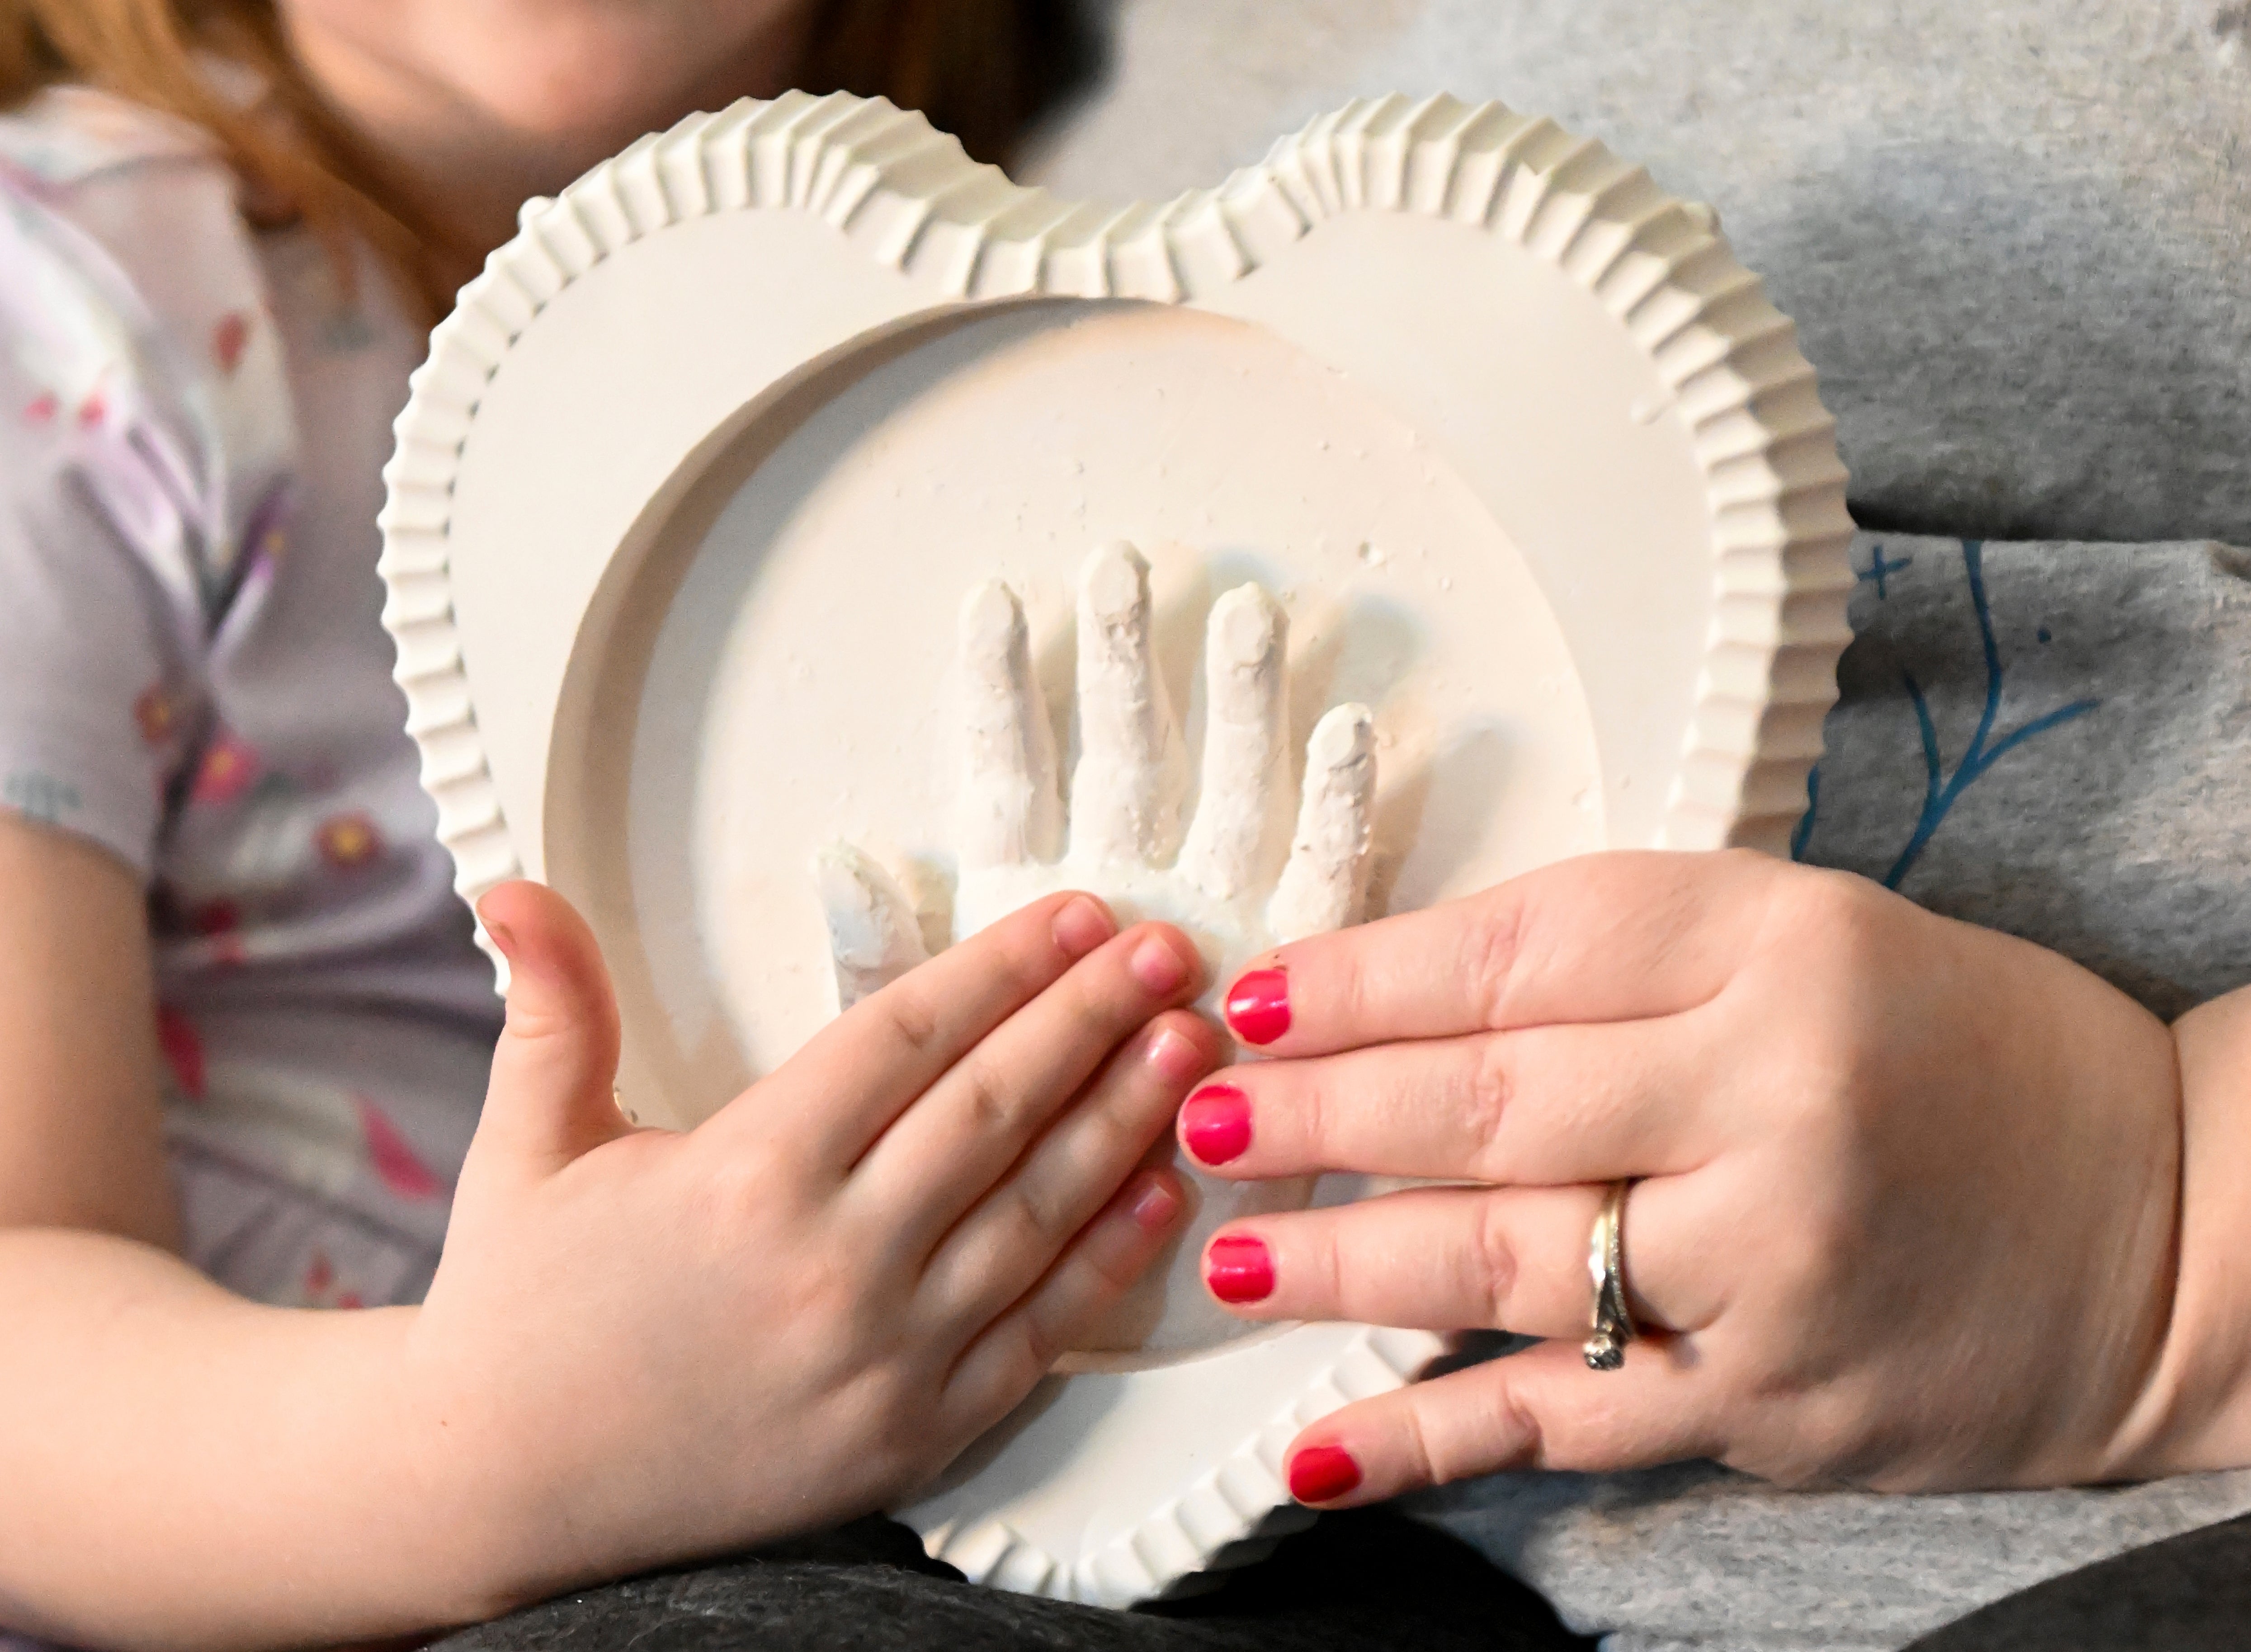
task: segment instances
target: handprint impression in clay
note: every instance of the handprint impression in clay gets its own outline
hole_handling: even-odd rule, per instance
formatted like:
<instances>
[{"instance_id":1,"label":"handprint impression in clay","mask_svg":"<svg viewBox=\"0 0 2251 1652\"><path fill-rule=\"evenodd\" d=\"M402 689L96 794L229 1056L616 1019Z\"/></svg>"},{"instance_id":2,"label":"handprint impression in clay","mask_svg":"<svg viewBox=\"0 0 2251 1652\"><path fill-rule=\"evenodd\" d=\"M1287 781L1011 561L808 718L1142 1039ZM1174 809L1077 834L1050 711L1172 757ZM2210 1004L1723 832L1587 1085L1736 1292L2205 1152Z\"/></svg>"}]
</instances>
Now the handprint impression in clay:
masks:
<instances>
[{"instance_id":1,"label":"handprint impression in clay","mask_svg":"<svg viewBox=\"0 0 2251 1652\"><path fill-rule=\"evenodd\" d=\"M1067 835L1055 740L1034 673L1026 619L1016 594L995 579L971 592L959 618L963 752L956 821L958 869L952 932L956 942L1028 902L1060 888L1084 888L1110 901L1123 922L1157 917L1179 924L1202 948L1216 993L1248 958L1274 944L1347 925L1358 918L1376 773L1370 712L1358 703L1335 707L1319 720L1310 739L1294 835L1290 832L1285 616L1257 584L1233 588L1212 607L1206 638L1206 729L1194 818L1181 829L1188 785L1184 740L1154 661L1148 564L1128 543L1098 550L1083 567L1078 597L1077 686L1079 757L1071 776ZM1232 1185L1205 1179L1184 1165L1202 1204L1161 1290L1144 1290L1098 1343L1156 1352L1209 1345L1247 1329L1208 1302L1195 1271L1203 1239L1222 1222L1254 1211L1303 1205L1309 1183ZM925 951L912 902L883 869L858 850L841 846L823 851L817 866L842 1006L848 1006L924 959Z\"/></svg>"}]
</instances>

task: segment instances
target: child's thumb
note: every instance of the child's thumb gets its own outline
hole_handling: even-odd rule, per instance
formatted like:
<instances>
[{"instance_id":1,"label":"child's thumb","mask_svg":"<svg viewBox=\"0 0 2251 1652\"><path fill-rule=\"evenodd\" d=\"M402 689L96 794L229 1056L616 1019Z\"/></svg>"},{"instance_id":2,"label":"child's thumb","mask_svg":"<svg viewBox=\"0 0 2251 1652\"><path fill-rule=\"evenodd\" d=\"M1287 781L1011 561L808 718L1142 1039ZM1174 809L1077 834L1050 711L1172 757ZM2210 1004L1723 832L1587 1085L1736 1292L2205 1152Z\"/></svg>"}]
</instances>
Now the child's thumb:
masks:
<instances>
[{"instance_id":1,"label":"child's thumb","mask_svg":"<svg viewBox=\"0 0 2251 1652\"><path fill-rule=\"evenodd\" d=\"M620 1046L618 1014L609 978L592 931L565 899L542 885L519 880L494 888L478 903L478 916L510 964L505 1026L495 1047L476 1144L538 1174L551 1173L584 1153L629 1131L613 1096Z\"/></svg>"}]
</instances>

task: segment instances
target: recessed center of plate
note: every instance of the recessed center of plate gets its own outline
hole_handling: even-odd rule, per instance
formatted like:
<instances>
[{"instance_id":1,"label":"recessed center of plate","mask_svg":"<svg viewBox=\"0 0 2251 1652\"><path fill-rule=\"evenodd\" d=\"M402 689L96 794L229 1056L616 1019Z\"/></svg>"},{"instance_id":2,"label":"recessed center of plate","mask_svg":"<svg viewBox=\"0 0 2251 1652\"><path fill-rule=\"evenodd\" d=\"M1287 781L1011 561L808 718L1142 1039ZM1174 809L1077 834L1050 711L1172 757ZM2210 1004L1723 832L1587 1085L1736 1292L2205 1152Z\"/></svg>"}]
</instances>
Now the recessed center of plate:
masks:
<instances>
[{"instance_id":1,"label":"recessed center of plate","mask_svg":"<svg viewBox=\"0 0 2251 1652\"><path fill-rule=\"evenodd\" d=\"M574 651L565 704L587 708L576 729L558 727L547 814L551 875L586 895L617 978L627 1038L621 1090L641 1117L690 1124L786 1059L835 1011L824 926L807 868L821 844L847 839L887 862L926 898L938 930L952 873L954 619L966 591L997 574L1022 594L1062 750L1070 751L1075 573L1094 544L1131 539L1152 561L1161 660L1195 758L1202 748L1198 656L1209 605L1233 584L1258 580L1289 612L1294 748L1327 706L1359 699L1375 711L1381 778L1371 873L1375 911L1415 909L1603 843L1599 760L1579 680L1542 591L1491 514L1416 432L1348 380L1254 325L1177 307L1042 301L938 318L816 366L698 454ZM1306 1192L1200 1183L1201 1213L1169 1268L1101 1340L1157 1361L1184 1358L1250 1331L1209 1303L1194 1271L1202 1234L1259 1201L1302 1202Z\"/></svg>"}]
</instances>

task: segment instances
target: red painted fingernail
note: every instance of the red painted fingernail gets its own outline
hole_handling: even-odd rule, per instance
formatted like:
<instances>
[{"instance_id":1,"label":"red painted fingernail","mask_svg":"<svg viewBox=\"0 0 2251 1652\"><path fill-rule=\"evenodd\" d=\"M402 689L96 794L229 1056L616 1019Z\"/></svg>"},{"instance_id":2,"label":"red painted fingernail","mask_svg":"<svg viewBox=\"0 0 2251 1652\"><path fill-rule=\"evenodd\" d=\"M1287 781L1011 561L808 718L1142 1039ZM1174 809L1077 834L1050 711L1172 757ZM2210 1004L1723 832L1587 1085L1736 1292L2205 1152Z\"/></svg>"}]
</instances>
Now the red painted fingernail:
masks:
<instances>
[{"instance_id":1,"label":"red painted fingernail","mask_svg":"<svg viewBox=\"0 0 2251 1652\"><path fill-rule=\"evenodd\" d=\"M1250 971L1240 977L1230 989L1225 1005L1225 1016L1233 1032L1244 1041L1255 1046L1269 1045L1289 1030L1292 1022L1286 973L1279 968Z\"/></svg>"},{"instance_id":2,"label":"red painted fingernail","mask_svg":"<svg viewBox=\"0 0 2251 1652\"><path fill-rule=\"evenodd\" d=\"M1331 1444L1305 1447L1292 1458L1288 1469L1289 1489L1292 1497L1303 1503L1320 1503L1346 1495L1361 1485L1362 1475L1355 1461L1346 1448Z\"/></svg>"},{"instance_id":3,"label":"red painted fingernail","mask_svg":"<svg viewBox=\"0 0 2251 1652\"><path fill-rule=\"evenodd\" d=\"M1234 1085L1215 1084L1198 1089L1183 1104L1181 1114L1181 1135L1191 1155L1206 1165L1220 1165L1238 1157L1249 1147L1251 1133L1249 1097Z\"/></svg>"},{"instance_id":4,"label":"red painted fingernail","mask_svg":"<svg viewBox=\"0 0 2251 1652\"><path fill-rule=\"evenodd\" d=\"M1251 1234L1221 1235L1211 1241L1205 1257L1205 1274L1209 1289L1220 1301L1234 1303L1257 1302L1271 1295L1275 1282L1270 1253L1263 1241Z\"/></svg>"}]
</instances>

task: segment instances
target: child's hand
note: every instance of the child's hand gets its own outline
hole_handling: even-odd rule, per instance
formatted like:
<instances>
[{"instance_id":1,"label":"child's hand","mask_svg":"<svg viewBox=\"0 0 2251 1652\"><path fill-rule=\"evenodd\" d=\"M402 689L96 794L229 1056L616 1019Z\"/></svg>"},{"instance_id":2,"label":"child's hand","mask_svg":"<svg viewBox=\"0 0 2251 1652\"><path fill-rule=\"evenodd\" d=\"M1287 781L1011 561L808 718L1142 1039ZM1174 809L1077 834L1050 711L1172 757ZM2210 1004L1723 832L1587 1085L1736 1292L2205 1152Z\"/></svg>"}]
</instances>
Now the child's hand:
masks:
<instances>
[{"instance_id":1,"label":"child's hand","mask_svg":"<svg viewBox=\"0 0 2251 1652\"><path fill-rule=\"evenodd\" d=\"M1230 1019L1277 1059L1234 1068L1182 1109L1182 1142L1222 1175L1263 1178L1334 1169L1472 1182L1231 1224L1205 1253L1213 1288L1255 1318L1347 1318L1430 1328L1495 1326L1555 1341L1342 1410L1308 1428L1292 1454L1292 1487L1310 1502L1366 1501L1414 1484L1506 1469L1620 1469L1703 1455L1788 1483L1833 1477L1893 1490L2055 1484L2251 1461L2240 1425L2251 1292L2243 1285L2246 1108L2246 1040L2211 1020L2193 1047L2087 971L2029 944L1933 916L1865 881L1744 855L1599 855L1554 867L1451 905L1295 944L1230 991ZM1617 1371L1589 1371L1590 1235L1609 1182L1627 1177L1624 1277L1642 1330Z\"/></svg>"},{"instance_id":2,"label":"child's hand","mask_svg":"<svg viewBox=\"0 0 2251 1652\"><path fill-rule=\"evenodd\" d=\"M1191 1085L1216 1060L1216 1034L1182 1008L1201 987L1197 950L1177 930L1149 923L1119 935L1106 908L1085 895L1056 895L1001 921L856 1006L783 1067L689 1134L630 1129L612 1100L619 1030L607 979L591 933L558 895L522 882L487 895L480 913L513 965L507 1020L439 1271L409 1343L413 1407L430 1420L442 1484L464 1487L502 1602L830 1523L885 1505L929 1479L1026 1394L1051 1363L1153 1261L1185 1214L1184 1193L1171 1171L1137 1169Z\"/></svg>"}]
</instances>

